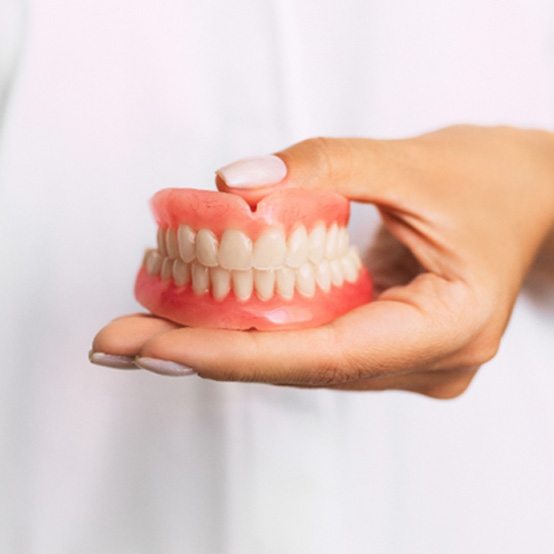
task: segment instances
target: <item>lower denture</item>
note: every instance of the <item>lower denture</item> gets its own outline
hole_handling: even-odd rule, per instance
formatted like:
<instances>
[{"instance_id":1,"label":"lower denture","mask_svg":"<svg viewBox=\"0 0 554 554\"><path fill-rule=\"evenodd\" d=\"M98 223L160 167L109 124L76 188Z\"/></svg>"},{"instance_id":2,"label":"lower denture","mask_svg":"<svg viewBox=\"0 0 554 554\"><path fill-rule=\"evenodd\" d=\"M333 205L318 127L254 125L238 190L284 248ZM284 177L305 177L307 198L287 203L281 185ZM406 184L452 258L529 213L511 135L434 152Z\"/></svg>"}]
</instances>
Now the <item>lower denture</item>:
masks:
<instances>
[{"instance_id":1,"label":"lower denture","mask_svg":"<svg viewBox=\"0 0 554 554\"><path fill-rule=\"evenodd\" d=\"M157 248L146 251L135 289L138 300L156 314L186 325L243 329L255 328L261 330L298 328L322 324L369 300L371 296L371 281L354 247L350 246L346 227L348 216L348 201L333 193L317 193L294 189L284 189L265 198L253 213L241 198L230 194L182 189L167 189L154 196L153 206L158 223Z\"/></svg>"}]
</instances>

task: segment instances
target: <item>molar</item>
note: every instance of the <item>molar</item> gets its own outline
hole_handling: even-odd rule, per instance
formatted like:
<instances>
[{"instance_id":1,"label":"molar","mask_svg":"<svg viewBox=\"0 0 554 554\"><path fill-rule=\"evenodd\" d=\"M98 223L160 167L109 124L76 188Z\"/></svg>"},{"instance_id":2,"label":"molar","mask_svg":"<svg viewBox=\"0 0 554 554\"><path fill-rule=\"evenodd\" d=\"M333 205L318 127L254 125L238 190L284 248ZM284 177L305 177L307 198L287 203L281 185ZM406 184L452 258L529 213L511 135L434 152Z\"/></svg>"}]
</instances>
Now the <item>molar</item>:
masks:
<instances>
[{"instance_id":1,"label":"molar","mask_svg":"<svg viewBox=\"0 0 554 554\"><path fill-rule=\"evenodd\" d=\"M323 223L318 223L311 231L309 235L309 259L315 263L319 263L323 258L325 250L325 244L326 232L325 227Z\"/></svg>"},{"instance_id":2,"label":"molar","mask_svg":"<svg viewBox=\"0 0 554 554\"><path fill-rule=\"evenodd\" d=\"M339 287L343 286L344 279L341 262L340 260L331 260L329 264L331 275L331 281L334 286Z\"/></svg>"},{"instance_id":3,"label":"molar","mask_svg":"<svg viewBox=\"0 0 554 554\"><path fill-rule=\"evenodd\" d=\"M353 260L352 260L350 256L346 256L341 259L342 270L344 277L344 279L348 282L352 283L356 281L358 275L358 271Z\"/></svg>"},{"instance_id":4,"label":"molar","mask_svg":"<svg viewBox=\"0 0 554 554\"><path fill-rule=\"evenodd\" d=\"M161 279L165 281L172 277L172 268L173 260L166 256L163 260L161 268Z\"/></svg>"},{"instance_id":5,"label":"molar","mask_svg":"<svg viewBox=\"0 0 554 554\"><path fill-rule=\"evenodd\" d=\"M337 252L338 257L342 257L347 255L349 248L349 237L348 230L344 227L339 227L338 246L338 254Z\"/></svg>"},{"instance_id":6,"label":"molar","mask_svg":"<svg viewBox=\"0 0 554 554\"><path fill-rule=\"evenodd\" d=\"M184 262L180 258L176 258L173 263L173 267L172 271L173 275L173 280L177 286L186 286L190 281L190 265Z\"/></svg>"},{"instance_id":7,"label":"molar","mask_svg":"<svg viewBox=\"0 0 554 554\"><path fill-rule=\"evenodd\" d=\"M167 252L165 244L165 230L161 227L159 227L157 233L157 242L158 250L161 256L164 257L167 255Z\"/></svg>"},{"instance_id":8,"label":"molar","mask_svg":"<svg viewBox=\"0 0 554 554\"><path fill-rule=\"evenodd\" d=\"M339 229L337 223L333 223L329 229L327 233L325 244L325 257L328 259L333 259L337 258L338 249Z\"/></svg>"},{"instance_id":9,"label":"molar","mask_svg":"<svg viewBox=\"0 0 554 554\"><path fill-rule=\"evenodd\" d=\"M204 266L197 263L192 263L191 268L192 288L195 294L200 295L206 293L209 289L209 272L208 268Z\"/></svg>"},{"instance_id":10,"label":"molar","mask_svg":"<svg viewBox=\"0 0 554 554\"><path fill-rule=\"evenodd\" d=\"M152 250L147 253L146 260L146 269L149 275L159 275L162 263L162 257L159 252L155 250Z\"/></svg>"},{"instance_id":11,"label":"molar","mask_svg":"<svg viewBox=\"0 0 554 554\"><path fill-rule=\"evenodd\" d=\"M210 278L212 289L212 294L215 300L221 301L229 294L231 287L231 273L225 269L218 267L214 267L210 269Z\"/></svg>"},{"instance_id":12,"label":"molar","mask_svg":"<svg viewBox=\"0 0 554 554\"><path fill-rule=\"evenodd\" d=\"M166 248L167 254L171 259L175 259L178 255L178 249L176 233L174 229L168 228L166 231Z\"/></svg>"},{"instance_id":13,"label":"molar","mask_svg":"<svg viewBox=\"0 0 554 554\"><path fill-rule=\"evenodd\" d=\"M299 226L290 234L288 241L288 253L286 263L289 267L297 268L307 261L308 255L308 235L305 226Z\"/></svg>"},{"instance_id":14,"label":"molar","mask_svg":"<svg viewBox=\"0 0 554 554\"><path fill-rule=\"evenodd\" d=\"M292 299L294 295L295 277L295 272L292 268L284 267L276 270L276 286L277 290L282 298L286 300Z\"/></svg>"},{"instance_id":15,"label":"molar","mask_svg":"<svg viewBox=\"0 0 554 554\"><path fill-rule=\"evenodd\" d=\"M187 225L181 225L178 229L177 235L178 239L178 247L180 256L184 262L189 263L193 261L195 257L195 234L193 230Z\"/></svg>"},{"instance_id":16,"label":"molar","mask_svg":"<svg viewBox=\"0 0 554 554\"><path fill-rule=\"evenodd\" d=\"M239 270L232 272L232 281L233 291L238 300L245 301L249 299L252 293L253 287L253 270L247 270L243 271Z\"/></svg>"},{"instance_id":17,"label":"molar","mask_svg":"<svg viewBox=\"0 0 554 554\"><path fill-rule=\"evenodd\" d=\"M275 283L275 272L272 270L254 270L254 283L257 295L260 300L265 301L271 299L273 296L274 287Z\"/></svg>"},{"instance_id":18,"label":"molar","mask_svg":"<svg viewBox=\"0 0 554 554\"><path fill-rule=\"evenodd\" d=\"M253 248L253 266L257 269L269 269L278 267L284 264L286 253L286 245L283 233L277 229L269 229L261 234L256 241Z\"/></svg>"},{"instance_id":19,"label":"molar","mask_svg":"<svg viewBox=\"0 0 554 554\"><path fill-rule=\"evenodd\" d=\"M217 258L218 243L215 235L210 229L200 229L196 236L196 247L195 249L196 257L201 264L208 267L214 267L218 265Z\"/></svg>"},{"instance_id":20,"label":"molar","mask_svg":"<svg viewBox=\"0 0 554 554\"><path fill-rule=\"evenodd\" d=\"M245 234L239 230L229 229L223 233L219 247L218 258L219 264L223 267L230 270L246 270L251 268L252 264L252 240Z\"/></svg>"},{"instance_id":21,"label":"molar","mask_svg":"<svg viewBox=\"0 0 554 554\"><path fill-rule=\"evenodd\" d=\"M309 298L314 296L315 292L315 278L313 268L311 263L307 262L296 271L296 287L298 291L301 295Z\"/></svg>"},{"instance_id":22,"label":"molar","mask_svg":"<svg viewBox=\"0 0 554 554\"><path fill-rule=\"evenodd\" d=\"M316 266L315 275L316 281L319 288L325 292L329 292L331 285L331 274L328 260L323 260Z\"/></svg>"}]
</instances>

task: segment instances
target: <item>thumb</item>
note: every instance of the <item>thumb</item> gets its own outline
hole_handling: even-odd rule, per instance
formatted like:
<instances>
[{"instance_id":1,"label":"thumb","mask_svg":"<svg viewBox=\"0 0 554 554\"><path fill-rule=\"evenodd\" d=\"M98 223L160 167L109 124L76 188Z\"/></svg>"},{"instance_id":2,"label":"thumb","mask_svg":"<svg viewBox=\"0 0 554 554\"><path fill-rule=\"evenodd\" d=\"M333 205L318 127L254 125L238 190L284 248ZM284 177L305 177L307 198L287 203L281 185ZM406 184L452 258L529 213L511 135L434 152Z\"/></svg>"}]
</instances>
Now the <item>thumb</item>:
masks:
<instances>
[{"instance_id":1,"label":"thumb","mask_svg":"<svg viewBox=\"0 0 554 554\"><path fill-rule=\"evenodd\" d=\"M219 190L242 195L252 206L277 187L295 187L319 189L331 189L353 200L373 203L384 206L394 206L401 198L404 202L409 191L408 181L412 173L409 161L409 140L381 141L357 138L338 139L322 138L312 138L296 144L275 154L242 159L218 169L216 173L216 183Z\"/></svg>"}]
</instances>

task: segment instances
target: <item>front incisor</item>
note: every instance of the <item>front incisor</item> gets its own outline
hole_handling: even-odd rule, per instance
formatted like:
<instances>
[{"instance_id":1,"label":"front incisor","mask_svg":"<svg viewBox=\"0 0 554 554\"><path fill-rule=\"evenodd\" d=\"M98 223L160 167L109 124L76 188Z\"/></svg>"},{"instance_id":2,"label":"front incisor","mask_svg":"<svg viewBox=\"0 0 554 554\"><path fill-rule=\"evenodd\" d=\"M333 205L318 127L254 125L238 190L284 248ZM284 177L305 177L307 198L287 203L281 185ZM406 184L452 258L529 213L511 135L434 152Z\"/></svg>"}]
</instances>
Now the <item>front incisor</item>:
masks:
<instances>
[{"instance_id":1,"label":"front incisor","mask_svg":"<svg viewBox=\"0 0 554 554\"><path fill-rule=\"evenodd\" d=\"M245 301L249 299L252 293L253 289L253 270L247 270L245 271L232 271L232 279L233 291L236 297L241 301Z\"/></svg>"},{"instance_id":2,"label":"front incisor","mask_svg":"<svg viewBox=\"0 0 554 554\"><path fill-rule=\"evenodd\" d=\"M231 272L220 267L215 267L210 269L210 278L213 298L220 301L226 298L231 289Z\"/></svg>"},{"instance_id":3,"label":"front incisor","mask_svg":"<svg viewBox=\"0 0 554 554\"><path fill-rule=\"evenodd\" d=\"M255 242L253 249L253 267L257 269L270 269L279 267L284 264L287 252L285 238L283 232L277 229L269 229L261 234Z\"/></svg>"},{"instance_id":4,"label":"front incisor","mask_svg":"<svg viewBox=\"0 0 554 554\"><path fill-rule=\"evenodd\" d=\"M246 270L251 268L252 264L252 240L246 234L239 230L229 229L224 232L221 238L218 255L219 265L230 270Z\"/></svg>"},{"instance_id":5,"label":"front incisor","mask_svg":"<svg viewBox=\"0 0 554 554\"><path fill-rule=\"evenodd\" d=\"M275 274L274 270L254 270L254 283L257 295L260 300L266 301L272 298L273 296L275 281Z\"/></svg>"}]
</instances>

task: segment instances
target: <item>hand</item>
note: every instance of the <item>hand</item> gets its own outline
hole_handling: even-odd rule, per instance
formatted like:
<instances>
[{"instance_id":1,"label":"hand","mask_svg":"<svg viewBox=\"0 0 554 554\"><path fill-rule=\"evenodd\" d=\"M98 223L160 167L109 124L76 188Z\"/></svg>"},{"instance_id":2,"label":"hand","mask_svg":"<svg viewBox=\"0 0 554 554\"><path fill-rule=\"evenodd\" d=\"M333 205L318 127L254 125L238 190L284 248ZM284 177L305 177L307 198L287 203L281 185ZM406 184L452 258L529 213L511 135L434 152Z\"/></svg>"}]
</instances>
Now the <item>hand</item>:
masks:
<instances>
[{"instance_id":1,"label":"hand","mask_svg":"<svg viewBox=\"0 0 554 554\"><path fill-rule=\"evenodd\" d=\"M136 358L139 366L162 372L180 374L191 368L202 378L226 381L246 381L298 386L356 390L402 389L438 398L454 398L466 389L480 365L495 356L522 282L539 248L554 223L554 135L541 131L461 126L444 129L412 139L385 141L362 139L310 139L278 153L289 169L286 178L276 185L334 189L353 200L377 205L386 228L419 270L413 280L384 289L376 301L354 310L326 326L299 331L253 332L183 328L152 316L130 316L112 322L95 337L93 351ZM271 189L267 186L258 188L230 189L253 201ZM219 177L218 186L226 191L231 188Z\"/></svg>"}]
</instances>

